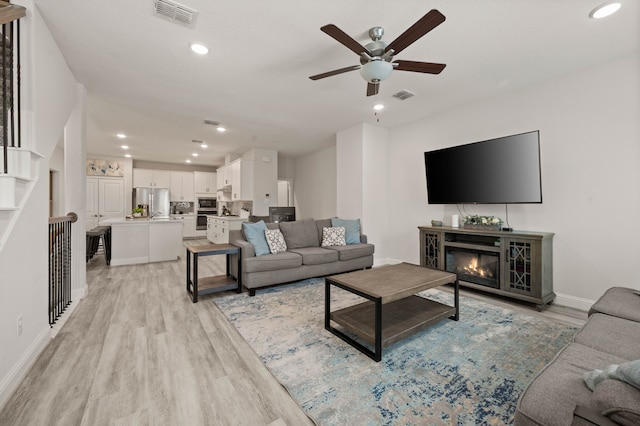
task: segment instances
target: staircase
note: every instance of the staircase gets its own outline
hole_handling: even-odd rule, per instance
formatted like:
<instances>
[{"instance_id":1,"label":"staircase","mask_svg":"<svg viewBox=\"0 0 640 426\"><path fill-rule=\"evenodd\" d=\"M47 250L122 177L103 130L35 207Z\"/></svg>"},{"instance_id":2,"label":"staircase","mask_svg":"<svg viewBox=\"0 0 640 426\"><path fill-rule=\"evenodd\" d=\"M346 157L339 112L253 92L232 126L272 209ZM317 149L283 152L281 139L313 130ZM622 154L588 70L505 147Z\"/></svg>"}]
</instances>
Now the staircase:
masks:
<instances>
[{"instance_id":1,"label":"staircase","mask_svg":"<svg viewBox=\"0 0 640 426\"><path fill-rule=\"evenodd\" d=\"M22 209L32 191L39 177L39 167L38 163L43 156L26 148L20 148L8 147L7 154L7 161L8 173L0 173L0 252L1 252ZM0 154L0 170L4 170L4 156Z\"/></svg>"}]
</instances>

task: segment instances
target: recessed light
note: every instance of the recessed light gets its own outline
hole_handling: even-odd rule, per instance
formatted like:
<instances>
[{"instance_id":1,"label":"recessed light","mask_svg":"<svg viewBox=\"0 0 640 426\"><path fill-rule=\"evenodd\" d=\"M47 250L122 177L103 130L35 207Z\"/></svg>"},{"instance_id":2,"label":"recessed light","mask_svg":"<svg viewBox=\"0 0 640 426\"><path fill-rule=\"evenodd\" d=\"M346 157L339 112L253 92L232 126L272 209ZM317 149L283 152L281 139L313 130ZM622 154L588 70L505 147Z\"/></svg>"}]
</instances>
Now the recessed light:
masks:
<instances>
[{"instance_id":1,"label":"recessed light","mask_svg":"<svg viewBox=\"0 0 640 426\"><path fill-rule=\"evenodd\" d=\"M200 154L196 153L192 153L193 158L194 157L196 157Z\"/></svg>"},{"instance_id":2,"label":"recessed light","mask_svg":"<svg viewBox=\"0 0 640 426\"><path fill-rule=\"evenodd\" d=\"M385 108L386 107L382 104L377 104L373 106L373 109L377 111L379 111Z\"/></svg>"},{"instance_id":3,"label":"recessed light","mask_svg":"<svg viewBox=\"0 0 640 426\"><path fill-rule=\"evenodd\" d=\"M619 10L621 6L621 2L610 2L601 5L592 10L589 14L589 17L595 19L600 19L611 15Z\"/></svg>"},{"instance_id":4,"label":"recessed light","mask_svg":"<svg viewBox=\"0 0 640 426\"><path fill-rule=\"evenodd\" d=\"M225 127L220 125L220 126L217 127L217 131L220 132L225 132L226 130L226 128Z\"/></svg>"},{"instance_id":5,"label":"recessed light","mask_svg":"<svg viewBox=\"0 0 640 426\"><path fill-rule=\"evenodd\" d=\"M120 139L125 139L126 137L127 136L123 133L120 133L116 134L116 137Z\"/></svg>"},{"instance_id":6,"label":"recessed light","mask_svg":"<svg viewBox=\"0 0 640 426\"><path fill-rule=\"evenodd\" d=\"M131 154L125 154L124 156L127 158L131 158Z\"/></svg>"},{"instance_id":7,"label":"recessed light","mask_svg":"<svg viewBox=\"0 0 640 426\"><path fill-rule=\"evenodd\" d=\"M201 44L197 43L194 43L190 45L192 51L200 55L204 55L208 53L209 49L205 46Z\"/></svg>"},{"instance_id":8,"label":"recessed light","mask_svg":"<svg viewBox=\"0 0 640 426\"><path fill-rule=\"evenodd\" d=\"M202 147L203 149L208 147L208 146L204 141L201 145L201 149Z\"/></svg>"},{"instance_id":9,"label":"recessed light","mask_svg":"<svg viewBox=\"0 0 640 426\"><path fill-rule=\"evenodd\" d=\"M187 163L191 163L191 161L192 160L188 159L184 161Z\"/></svg>"},{"instance_id":10,"label":"recessed light","mask_svg":"<svg viewBox=\"0 0 640 426\"><path fill-rule=\"evenodd\" d=\"M129 149L129 146L127 145L121 145L121 148L125 150Z\"/></svg>"}]
</instances>

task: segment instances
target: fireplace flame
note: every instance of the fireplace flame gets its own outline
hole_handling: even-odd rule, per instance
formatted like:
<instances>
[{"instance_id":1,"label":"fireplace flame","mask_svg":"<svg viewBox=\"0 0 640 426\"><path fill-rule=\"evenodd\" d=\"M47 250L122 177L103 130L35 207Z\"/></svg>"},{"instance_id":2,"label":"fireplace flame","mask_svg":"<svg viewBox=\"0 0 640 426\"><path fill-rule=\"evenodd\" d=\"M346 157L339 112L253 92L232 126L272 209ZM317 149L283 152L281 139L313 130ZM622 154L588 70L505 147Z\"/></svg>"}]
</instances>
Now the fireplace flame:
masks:
<instances>
[{"instance_id":1,"label":"fireplace flame","mask_svg":"<svg viewBox=\"0 0 640 426\"><path fill-rule=\"evenodd\" d=\"M468 274L488 278L493 278L493 274L491 270L487 268L479 267L477 258L473 258L469 263L469 264L463 267L464 271Z\"/></svg>"}]
</instances>

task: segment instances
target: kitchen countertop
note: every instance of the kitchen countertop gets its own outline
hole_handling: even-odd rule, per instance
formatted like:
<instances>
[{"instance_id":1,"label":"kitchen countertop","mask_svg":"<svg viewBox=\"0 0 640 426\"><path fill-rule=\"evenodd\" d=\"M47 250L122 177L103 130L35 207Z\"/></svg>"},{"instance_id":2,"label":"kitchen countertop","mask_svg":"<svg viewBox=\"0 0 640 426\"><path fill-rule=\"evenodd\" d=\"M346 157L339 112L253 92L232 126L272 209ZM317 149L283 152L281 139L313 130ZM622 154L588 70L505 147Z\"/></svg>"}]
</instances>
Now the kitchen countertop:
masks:
<instances>
[{"instance_id":1,"label":"kitchen countertop","mask_svg":"<svg viewBox=\"0 0 640 426\"><path fill-rule=\"evenodd\" d=\"M182 222L182 219L176 218L165 218L153 219L141 217L142 218L111 218L105 219L100 221L100 225L117 225L136 224L140 224L149 223L147 224L156 223L160 224L169 223L178 223Z\"/></svg>"},{"instance_id":2,"label":"kitchen countertop","mask_svg":"<svg viewBox=\"0 0 640 426\"><path fill-rule=\"evenodd\" d=\"M241 221L246 221L249 219L238 216L234 216L230 215L226 216L214 215L208 215L208 217L214 217L212 218L227 220L232 221L236 220Z\"/></svg>"}]
</instances>

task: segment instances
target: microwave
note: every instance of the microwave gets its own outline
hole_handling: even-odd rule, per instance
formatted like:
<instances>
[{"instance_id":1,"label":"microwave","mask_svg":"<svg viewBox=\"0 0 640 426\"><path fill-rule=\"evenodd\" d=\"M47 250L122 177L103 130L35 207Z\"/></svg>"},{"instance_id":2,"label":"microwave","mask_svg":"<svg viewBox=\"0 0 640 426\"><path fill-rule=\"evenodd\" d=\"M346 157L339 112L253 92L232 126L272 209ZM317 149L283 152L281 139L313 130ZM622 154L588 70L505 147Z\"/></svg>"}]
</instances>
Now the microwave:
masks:
<instances>
[{"instance_id":1,"label":"microwave","mask_svg":"<svg viewBox=\"0 0 640 426\"><path fill-rule=\"evenodd\" d=\"M197 208L198 210L211 209L216 209L217 203L216 198L206 197L208 198L197 198Z\"/></svg>"}]
</instances>

